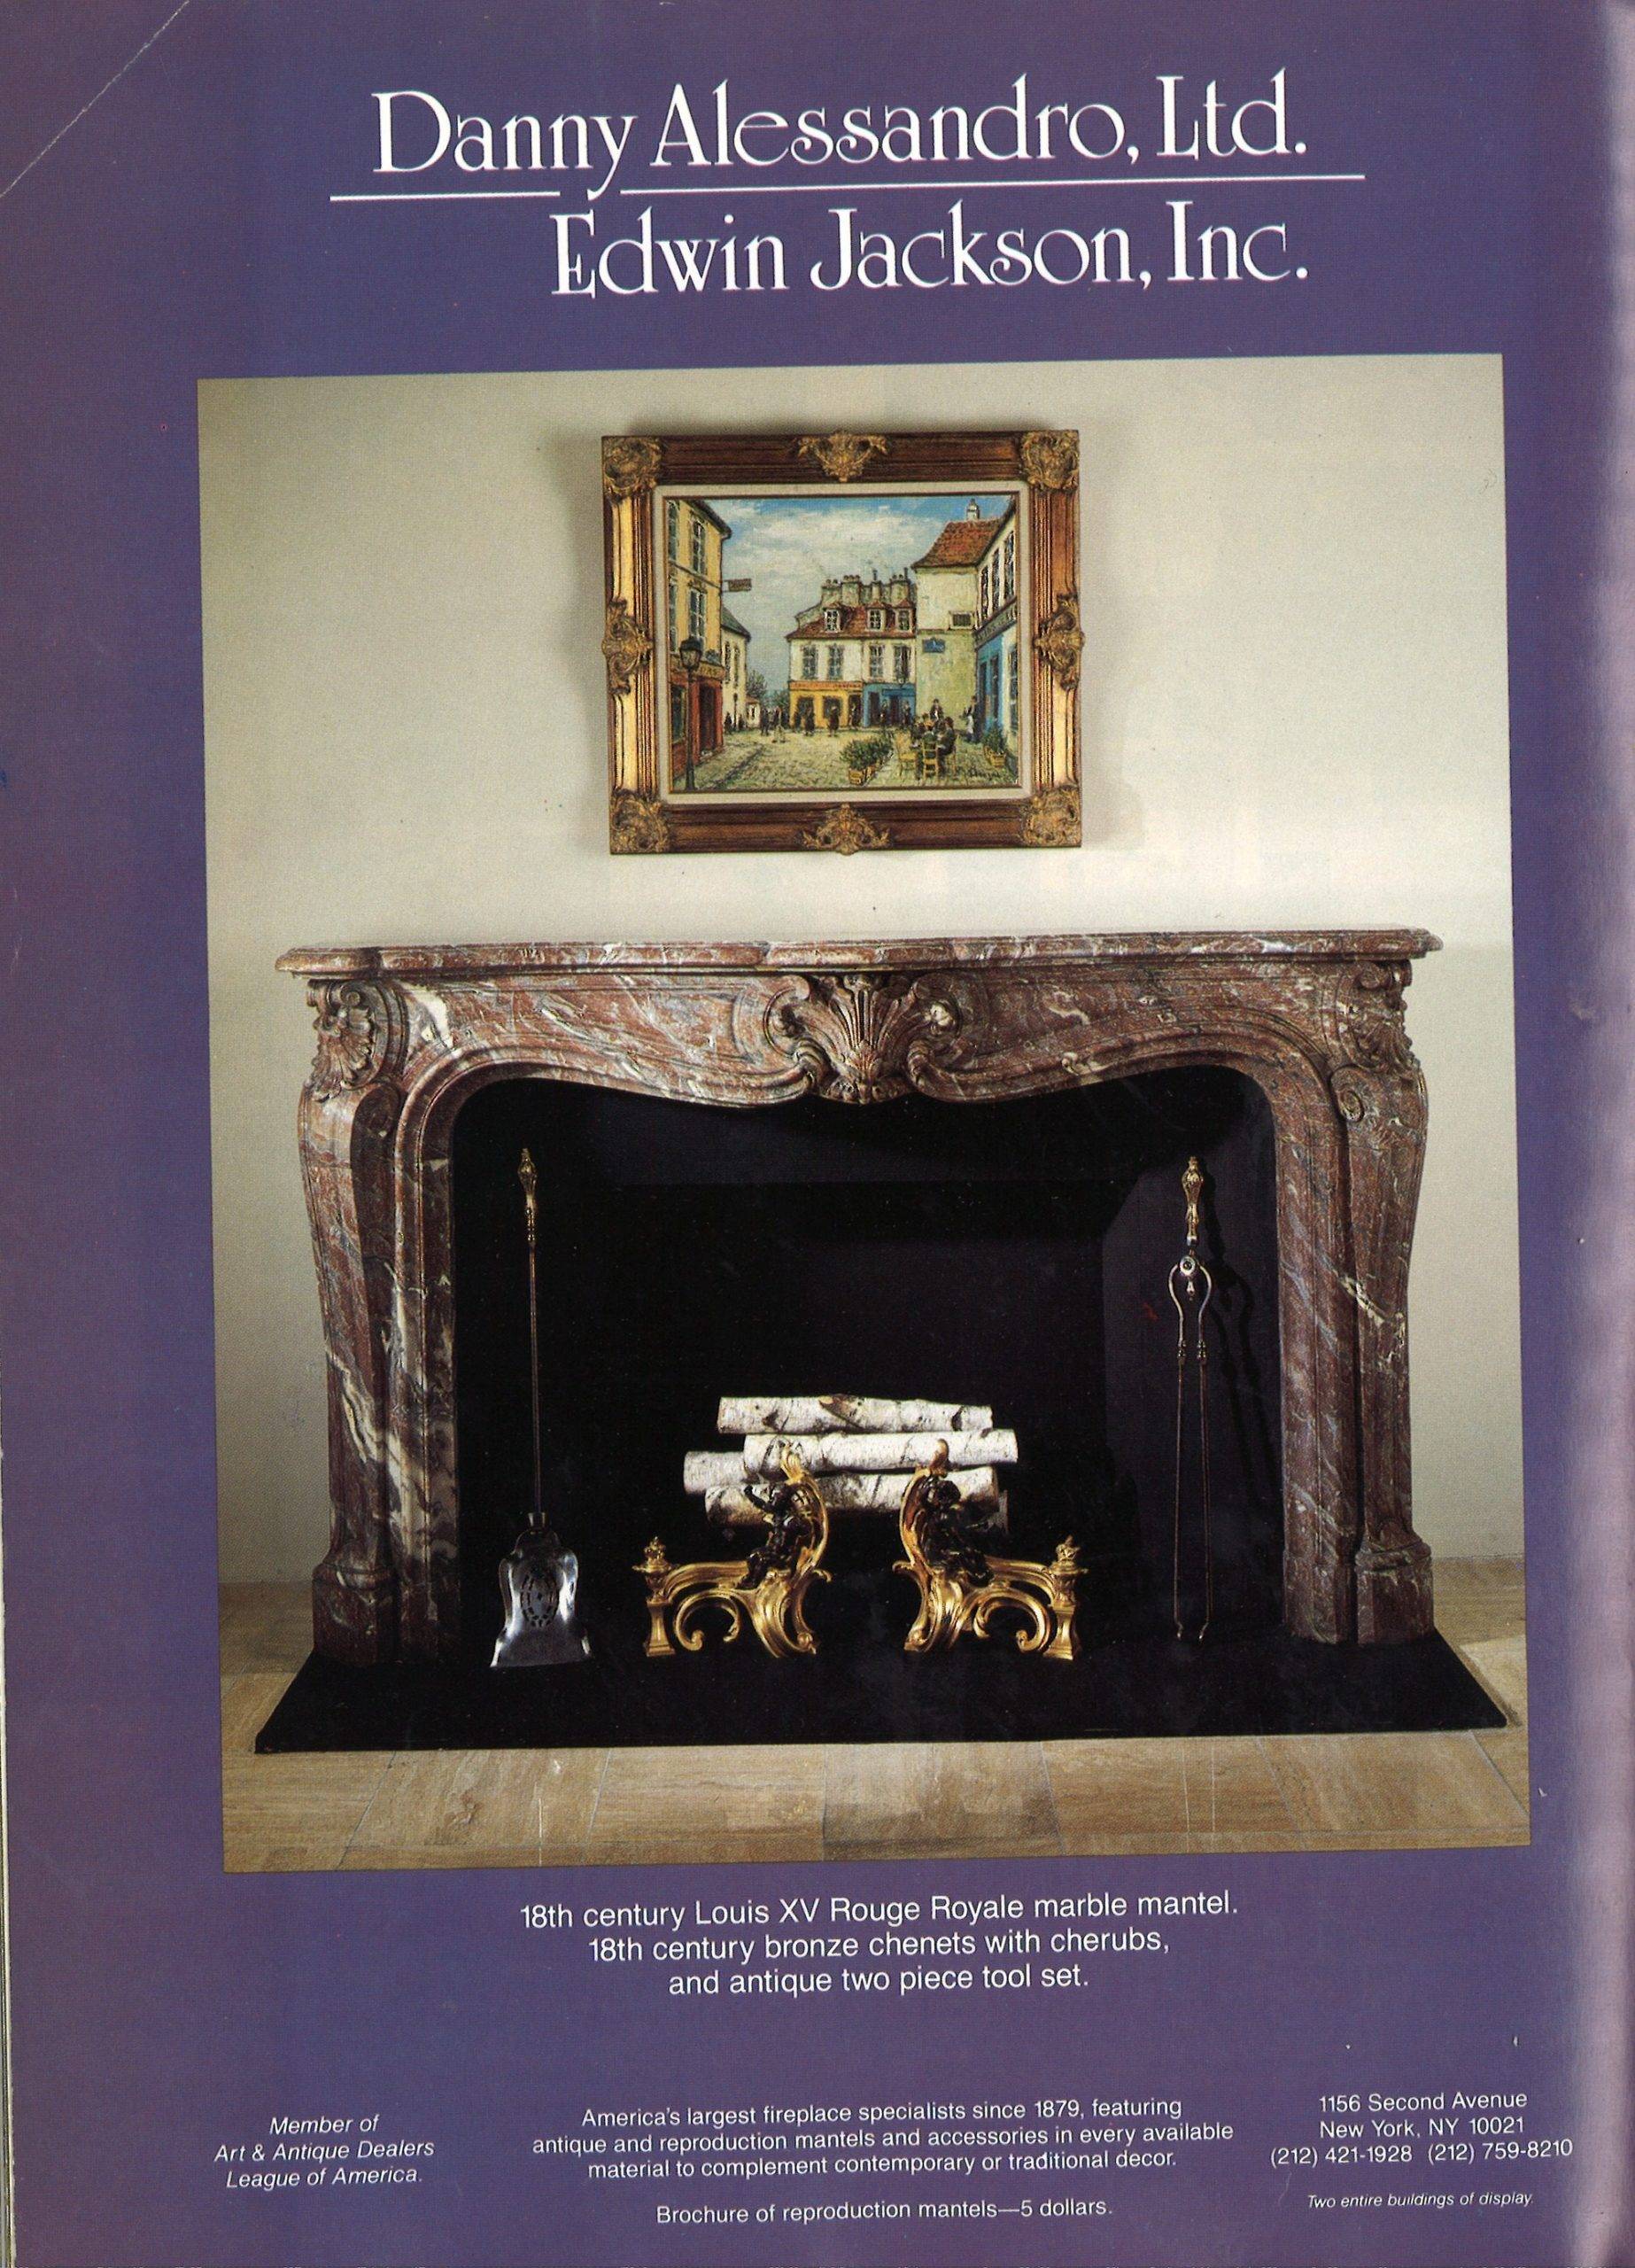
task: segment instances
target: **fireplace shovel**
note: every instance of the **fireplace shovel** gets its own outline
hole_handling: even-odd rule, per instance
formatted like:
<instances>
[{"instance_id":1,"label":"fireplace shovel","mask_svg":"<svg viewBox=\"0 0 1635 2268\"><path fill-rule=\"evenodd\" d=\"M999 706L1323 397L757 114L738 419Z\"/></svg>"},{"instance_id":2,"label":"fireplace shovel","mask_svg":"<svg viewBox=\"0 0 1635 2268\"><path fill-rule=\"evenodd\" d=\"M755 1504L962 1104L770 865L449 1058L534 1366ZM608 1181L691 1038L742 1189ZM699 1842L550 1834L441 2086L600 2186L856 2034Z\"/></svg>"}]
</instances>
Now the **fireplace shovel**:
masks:
<instances>
[{"instance_id":1,"label":"fireplace shovel","mask_svg":"<svg viewBox=\"0 0 1635 2268\"><path fill-rule=\"evenodd\" d=\"M492 1656L492 1668L522 1668L583 1663L591 1651L576 1617L578 1559L547 1525L543 1506L540 1374L539 1340L537 1172L528 1149L523 1149L518 1175L523 1192L527 1246L532 1446L531 1518L498 1571L506 1619Z\"/></svg>"}]
</instances>

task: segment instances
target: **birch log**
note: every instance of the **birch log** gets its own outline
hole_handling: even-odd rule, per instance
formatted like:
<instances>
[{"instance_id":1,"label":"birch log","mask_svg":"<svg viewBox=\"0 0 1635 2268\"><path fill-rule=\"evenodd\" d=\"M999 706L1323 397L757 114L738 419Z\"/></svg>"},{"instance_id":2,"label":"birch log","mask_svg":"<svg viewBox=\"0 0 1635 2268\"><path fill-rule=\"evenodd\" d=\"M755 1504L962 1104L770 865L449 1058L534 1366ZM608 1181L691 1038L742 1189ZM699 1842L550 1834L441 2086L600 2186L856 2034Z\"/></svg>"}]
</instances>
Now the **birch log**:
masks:
<instances>
[{"instance_id":1,"label":"birch log","mask_svg":"<svg viewBox=\"0 0 1635 2268\"><path fill-rule=\"evenodd\" d=\"M707 1492L704 1502L707 1517L716 1525L729 1530L761 1526L765 1516L740 1489L714 1489ZM1003 1490L990 1495L973 1495L963 1498L966 1518L972 1532L980 1537L1001 1536L1008 1532L1008 1499ZM845 1524L874 1517L895 1521L899 1507L893 1505L859 1508L834 1503L830 1491L847 1476L832 1476L819 1486L831 1517ZM880 1477L900 1479L905 1490L910 1475Z\"/></svg>"},{"instance_id":2,"label":"birch log","mask_svg":"<svg viewBox=\"0 0 1635 2268\"><path fill-rule=\"evenodd\" d=\"M1006 1429L968 1433L881 1433L871 1435L749 1436L739 1450L690 1451L684 1459L683 1486L687 1494L701 1495L712 1487L742 1486L743 1480L778 1476L780 1450L792 1447L809 1473L900 1473L932 1462L940 1442L947 1444L949 1464L961 1468L1013 1464L1019 1459L1015 1433Z\"/></svg>"},{"instance_id":3,"label":"birch log","mask_svg":"<svg viewBox=\"0 0 1635 2268\"><path fill-rule=\"evenodd\" d=\"M736 1450L708 1450L687 1453L684 1460L683 1487L688 1495L703 1495L712 1488L732 1487L741 1489L747 1476L742 1454Z\"/></svg>"},{"instance_id":4,"label":"birch log","mask_svg":"<svg viewBox=\"0 0 1635 2268\"><path fill-rule=\"evenodd\" d=\"M891 1473L833 1474L823 1476L818 1484L825 1504L836 1515L896 1514L912 1478L911 1472ZM763 1518L747 1495L741 1474L735 1483L712 1486L704 1491L706 1513L713 1519L729 1524ZM949 1475L963 1500L972 1505L996 1501L1000 1494L996 1469L990 1466L964 1469Z\"/></svg>"},{"instance_id":5,"label":"birch log","mask_svg":"<svg viewBox=\"0 0 1635 2268\"><path fill-rule=\"evenodd\" d=\"M957 1467L1015 1464L1019 1458L1015 1433L1003 1429L968 1433L893 1433L795 1436L751 1435L742 1446L742 1469L752 1478L779 1472L780 1451L791 1448L810 1473L909 1471L930 1463L944 1445L949 1464Z\"/></svg>"},{"instance_id":6,"label":"birch log","mask_svg":"<svg viewBox=\"0 0 1635 2268\"><path fill-rule=\"evenodd\" d=\"M724 1434L812 1434L936 1432L942 1434L983 1432L993 1427L992 1407L841 1395L784 1397L724 1396L718 1406L717 1430Z\"/></svg>"},{"instance_id":7,"label":"birch log","mask_svg":"<svg viewBox=\"0 0 1635 2268\"><path fill-rule=\"evenodd\" d=\"M690 1451L684 1459L683 1487L689 1495L701 1495L713 1487L740 1487L745 1480L776 1477L780 1472L779 1450L791 1447L810 1475L908 1472L932 1461L940 1442L947 1444L949 1464L957 1469L1014 1464L1018 1458L1016 1438L1011 1431L998 1430L965 1434L905 1433L864 1435L750 1436L739 1450Z\"/></svg>"}]
</instances>

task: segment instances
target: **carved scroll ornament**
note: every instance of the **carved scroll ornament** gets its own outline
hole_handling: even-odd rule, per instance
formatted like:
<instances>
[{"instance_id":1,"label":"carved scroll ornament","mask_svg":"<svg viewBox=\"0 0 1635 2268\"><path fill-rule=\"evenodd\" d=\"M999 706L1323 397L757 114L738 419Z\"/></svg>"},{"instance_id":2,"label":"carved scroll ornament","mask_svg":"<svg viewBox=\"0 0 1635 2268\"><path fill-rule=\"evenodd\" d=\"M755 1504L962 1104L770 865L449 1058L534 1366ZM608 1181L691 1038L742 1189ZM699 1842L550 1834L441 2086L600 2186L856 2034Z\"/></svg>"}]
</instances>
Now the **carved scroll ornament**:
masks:
<instances>
[{"instance_id":1,"label":"carved scroll ornament","mask_svg":"<svg viewBox=\"0 0 1635 2268\"><path fill-rule=\"evenodd\" d=\"M827 813L818 827L802 832L802 840L806 848L833 850L846 857L860 851L889 848L889 831L869 821L851 804L842 804Z\"/></svg>"},{"instance_id":2,"label":"carved scroll ornament","mask_svg":"<svg viewBox=\"0 0 1635 2268\"><path fill-rule=\"evenodd\" d=\"M1336 995L1334 1045L1342 1062L1368 1072L1413 1076L1420 1068L1406 1032L1405 993L1411 975L1407 964L1400 962L1361 963L1345 971Z\"/></svg>"},{"instance_id":3,"label":"carved scroll ornament","mask_svg":"<svg viewBox=\"0 0 1635 2268\"><path fill-rule=\"evenodd\" d=\"M653 640L631 613L627 600L616 597L608 604L601 650L607 665L609 691L616 696L630 692L638 671L653 654Z\"/></svg>"},{"instance_id":4,"label":"carved scroll ornament","mask_svg":"<svg viewBox=\"0 0 1635 2268\"><path fill-rule=\"evenodd\" d=\"M1049 668L1066 691L1075 690L1080 681L1080 661L1084 641L1081 627L1076 589L1063 593L1038 625L1036 648Z\"/></svg>"}]
</instances>

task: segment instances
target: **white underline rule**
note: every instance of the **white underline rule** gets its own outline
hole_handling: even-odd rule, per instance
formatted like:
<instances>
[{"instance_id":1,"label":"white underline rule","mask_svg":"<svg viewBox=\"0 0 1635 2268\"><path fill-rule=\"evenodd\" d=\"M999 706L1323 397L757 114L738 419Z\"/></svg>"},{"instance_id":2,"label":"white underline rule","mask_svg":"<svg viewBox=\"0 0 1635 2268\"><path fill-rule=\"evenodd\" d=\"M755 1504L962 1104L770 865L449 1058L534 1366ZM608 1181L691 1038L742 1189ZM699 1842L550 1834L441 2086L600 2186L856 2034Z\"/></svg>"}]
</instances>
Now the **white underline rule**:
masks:
<instances>
[{"instance_id":1,"label":"white underline rule","mask_svg":"<svg viewBox=\"0 0 1635 2268\"><path fill-rule=\"evenodd\" d=\"M821 183L740 183L732 187L686 184L622 189L619 194L627 197L728 196L794 194L841 194L901 190L961 191L990 189L1132 188L1148 186L1182 187L1363 183L1367 177L1363 173L1282 174L1166 176L979 177L950 181L900 181Z\"/></svg>"},{"instance_id":2,"label":"white underline rule","mask_svg":"<svg viewBox=\"0 0 1635 2268\"><path fill-rule=\"evenodd\" d=\"M559 198L564 192L556 189L513 189L506 190L479 190L330 193L329 201L333 204L374 202L447 201Z\"/></svg>"},{"instance_id":3,"label":"white underline rule","mask_svg":"<svg viewBox=\"0 0 1635 2268\"><path fill-rule=\"evenodd\" d=\"M1366 174L1352 172L1158 176L979 177L949 181L893 180L881 182L670 184L622 188L618 193L626 198L781 196L815 193L836 198L856 194L925 191L946 194L989 190L1128 189L1144 187L1200 187L1351 184L1366 183ZM443 190L330 193L331 204L482 200L556 199L567 193L559 189Z\"/></svg>"}]
</instances>

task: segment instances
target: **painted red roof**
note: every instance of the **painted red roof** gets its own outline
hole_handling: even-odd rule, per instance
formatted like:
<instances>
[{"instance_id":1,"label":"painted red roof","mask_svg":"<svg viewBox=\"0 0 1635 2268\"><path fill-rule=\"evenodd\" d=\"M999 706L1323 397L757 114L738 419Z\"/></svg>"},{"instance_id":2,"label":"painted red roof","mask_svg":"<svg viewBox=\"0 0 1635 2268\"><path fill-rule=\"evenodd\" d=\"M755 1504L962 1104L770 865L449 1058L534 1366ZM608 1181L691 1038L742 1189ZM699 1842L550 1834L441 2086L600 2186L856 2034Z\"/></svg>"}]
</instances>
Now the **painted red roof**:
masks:
<instances>
[{"instance_id":1,"label":"painted red roof","mask_svg":"<svg viewBox=\"0 0 1635 2268\"><path fill-rule=\"evenodd\" d=\"M962 518L947 523L929 550L913 564L916 569L973 565L978 562L1003 522L1001 518Z\"/></svg>"}]
</instances>

